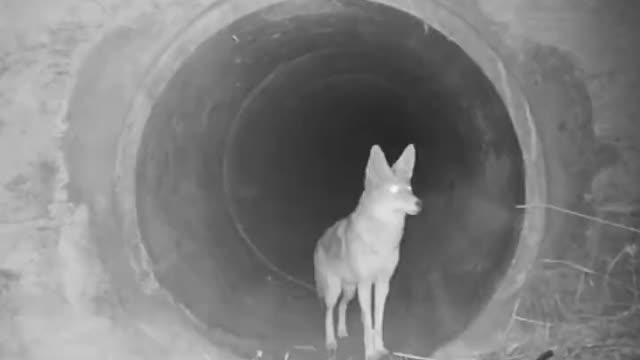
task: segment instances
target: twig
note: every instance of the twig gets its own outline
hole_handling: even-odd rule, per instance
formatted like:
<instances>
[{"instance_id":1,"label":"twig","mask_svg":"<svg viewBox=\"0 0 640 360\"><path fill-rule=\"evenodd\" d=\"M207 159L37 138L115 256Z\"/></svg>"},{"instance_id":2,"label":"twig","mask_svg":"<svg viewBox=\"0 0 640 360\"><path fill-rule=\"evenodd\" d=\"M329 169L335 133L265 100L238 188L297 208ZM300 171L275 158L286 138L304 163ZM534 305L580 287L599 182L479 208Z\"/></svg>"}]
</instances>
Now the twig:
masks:
<instances>
[{"instance_id":1,"label":"twig","mask_svg":"<svg viewBox=\"0 0 640 360\"><path fill-rule=\"evenodd\" d=\"M518 315L517 314L520 302L520 298L518 298L515 303L514 308L512 312L511 318L508 325L506 330L505 331L505 336L511 328L513 323L513 320L544 326L550 326L551 324L549 323L537 320L525 318Z\"/></svg>"},{"instance_id":2,"label":"twig","mask_svg":"<svg viewBox=\"0 0 640 360\"><path fill-rule=\"evenodd\" d=\"M620 250L609 264L607 268L606 276L608 277L612 270L616 264L622 257L625 254L632 256L635 254L636 248L635 244L627 244Z\"/></svg>"},{"instance_id":3,"label":"twig","mask_svg":"<svg viewBox=\"0 0 640 360\"><path fill-rule=\"evenodd\" d=\"M435 359L428 357L424 357L416 355L398 352L393 352L393 355L400 357L411 359L420 360L435 360Z\"/></svg>"},{"instance_id":4,"label":"twig","mask_svg":"<svg viewBox=\"0 0 640 360\"><path fill-rule=\"evenodd\" d=\"M514 305L514 307L512 311L511 317L508 324L506 329L505 330L505 337L510 332L515 318L517 316L517 312L519 307L521 298L519 297L518 297Z\"/></svg>"},{"instance_id":5,"label":"twig","mask_svg":"<svg viewBox=\"0 0 640 360\"><path fill-rule=\"evenodd\" d=\"M640 234L640 229L606 220L596 217L584 214L567 209L557 206L549 204L524 204L522 205L517 205L516 208L529 208L538 207L547 208L562 212L597 222L619 228L627 230L635 233Z\"/></svg>"},{"instance_id":6,"label":"twig","mask_svg":"<svg viewBox=\"0 0 640 360\"><path fill-rule=\"evenodd\" d=\"M583 266L569 261L552 259L543 259L540 261L544 263L555 264L561 264L575 269L579 271L593 275L600 275L594 271Z\"/></svg>"},{"instance_id":7,"label":"twig","mask_svg":"<svg viewBox=\"0 0 640 360\"><path fill-rule=\"evenodd\" d=\"M640 305L630 305L628 309L619 313L612 315L607 316L605 315L591 316L587 315L581 316L584 318L598 319L602 320L611 321L616 321L632 315L638 311L639 309L640 311Z\"/></svg>"},{"instance_id":8,"label":"twig","mask_svg":"<svg viewBox=\"0 0 640 360\"><path fill-rule=\"evenodd\" d=\"M575 350L567 356L567 359L572 359L579 353L584 350L604 349L604 350L613 348L619 350L625 349L624 350L629 352L640 353L640 348L631 345L615 344L588 344Z\"/></svg>"},{"instance_id":9,"label":"twig","mask_svg":"<svg viewBox=\"0 0 640 360\"><path fill-rule=\"evenodd\" d=\"M523 322L529 323L541 326L545 326L546 327L551 325L550 323L532 319L526 318L519 316L518 317L517 315L512 318L514 319Z\"/></svg>"},{"instance_id":10,"label":"twig","mask_svg":"<svg viewBox=\"0 0 640 360\"><path fill-rule=\"evenodd\" d=\"M604 285L608 292L609 290L609 281L611 272L617 263L623 256L625 254L629 254L632 258L635 253L635 244L627 244L621 249L611 261L608 265L605 276L605 281ZM634 293L634 299L637 298L637 293ZM635 285L634 288L638 288ZM635 274L632 275L635 276Z\"/></svg>"},{"instance_id":11,"label":"twig","mask_svg":"<svg viewBox=\"0 0 640 360\"><path fill-rule=\"evenodd\" d=\"M629 264L631 268L632 281L634 288L638 289L639 288L640 288L638 283L637 280L635 265L635 262L630 262ZM638 301L638 294L634 294L634 303L637 303Z\"/></svg>"},{"instance_id":12,"label":"twig","mask_svg":"<svg viewBox=\"0 0 640 360\"><path fill-rule=\"evenodd\" d=\"M544 259L540 261L544 263L555 264L561 264L582 272L592 275L601 277L606 279L607 276L594 271L583 266L572 262L562 260L550 259ZM627 285L620 281L614 278L609 278L611 282L627 290L636 296L638 294L639 290Z\"/></svg>"},{"instance_id":13,"label":"twig","mask_svg":"<svg viewBox=\"0 0 640 360\"><path fill-rule=\"evenodd\" d=\"M580 278L578 282L578 286L574 297L574 302L575 304L579 304L580 302L580 298L584 289L585 278L585 274L583 271L580 275Z\"/></svg>"},{"instance_id":14,"label":"twig","mask_svg":"<svg viewBox=\"0 0 640 360\"><path fill-rule=\"evenodd\" d=\"M521 354L523 353L515 355L510 355L510 356L504 359L505 360L513 360L525 358L526 354Z\"/></svg>"}]
</instances>

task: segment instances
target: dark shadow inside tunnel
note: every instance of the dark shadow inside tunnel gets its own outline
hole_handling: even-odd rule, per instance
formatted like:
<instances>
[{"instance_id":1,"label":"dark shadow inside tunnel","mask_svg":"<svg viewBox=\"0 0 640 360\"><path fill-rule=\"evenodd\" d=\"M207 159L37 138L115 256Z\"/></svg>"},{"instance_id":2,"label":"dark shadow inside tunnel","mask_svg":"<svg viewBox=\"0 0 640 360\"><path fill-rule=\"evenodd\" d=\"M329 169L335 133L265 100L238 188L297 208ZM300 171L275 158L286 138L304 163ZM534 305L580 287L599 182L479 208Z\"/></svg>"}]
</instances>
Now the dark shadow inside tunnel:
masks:
<instances>
[{"instance_id":1,"label":"dark shadow inside tunnel","mask_svg":"<svg viewBox=\"0 0 640 360\"><path fill-rule=\"evenodd\" d=\"M413 187L425 205L422 213L408 219L399 267L393 280L385 318L385 339L392 350L428 355L437 346L459 334L484 307L508 267L517 243L521 213L513 206L524 199L523 158L506 107L488 79L461 48L433 29L426 31L422 21L394 9L364 1L350 1L320 12L306 1L285 2L240 19L202 44L176 72L154 105L140 145L136 185L139 227L159 282L203 323L235 336L275 344L323 344L322 308L314 292L298 283L313 284L312 252L315 242L326 226L354 209L363 186L364 168L371 144L379 143L392 162L409 142L416 144L417 156ZM356 301L348 312L351 338L359 346L361 328Z\"/></svg>"}]
</instances>

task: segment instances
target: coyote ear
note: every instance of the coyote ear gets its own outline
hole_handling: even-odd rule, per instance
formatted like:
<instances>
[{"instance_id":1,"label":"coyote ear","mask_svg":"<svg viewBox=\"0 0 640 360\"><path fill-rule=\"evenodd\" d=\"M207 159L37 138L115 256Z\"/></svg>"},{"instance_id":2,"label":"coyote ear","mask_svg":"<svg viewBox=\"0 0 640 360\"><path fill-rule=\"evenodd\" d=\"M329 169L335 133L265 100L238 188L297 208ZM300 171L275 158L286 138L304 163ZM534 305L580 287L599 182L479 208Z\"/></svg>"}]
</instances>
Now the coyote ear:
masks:
<instances>
[{"instance_id":1,"label":"coyote ear","mask_svg":"<svg viewBox=\"0 0 640 360\"><path fill-rule=\"evenodd\" d=\"M413 144L409 144L404 150L398 159L392 167L394 174L399 177L406 179L411 179L413 172L415 163L415 159L416 155L415 152L415 148Z\"/></svg>"},{"instance_id":2,"label":"coyote ear","mask_svg":"<svg viewBox=\"0 0 640 360\"><path fill-rule=\"evenodd\" d=\"M385 179L394 175L382 150L378 144L372 146L369 157L366 169L365 178L366 182L372 180L377 182Z\"/></svg>"}]
</instances>

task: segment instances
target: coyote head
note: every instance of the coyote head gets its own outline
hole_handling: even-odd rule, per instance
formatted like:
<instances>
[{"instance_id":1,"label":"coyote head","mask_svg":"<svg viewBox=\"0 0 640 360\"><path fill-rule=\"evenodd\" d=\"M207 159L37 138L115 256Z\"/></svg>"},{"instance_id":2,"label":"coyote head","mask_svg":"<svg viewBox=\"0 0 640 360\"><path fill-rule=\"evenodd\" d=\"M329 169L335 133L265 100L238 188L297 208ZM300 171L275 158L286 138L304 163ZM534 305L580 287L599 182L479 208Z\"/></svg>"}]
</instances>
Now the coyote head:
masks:
<instances>
[{"instance_id":1,"label":"coyote head","mask_svg":"<svg viewBox=\"0 0 640 360\"><path fill-rule=\"evenodd\" d=\"M379 145L372 145L365 173L365 181L364 192L361 201L376 214L381 217L394 217L398 215L416 215L421 211L422 203L413 193L411 183L415 161L415 146L410 143L404 150L402 154L394 164L390 167L382 150Z\"/></svg>"}]
</instances>

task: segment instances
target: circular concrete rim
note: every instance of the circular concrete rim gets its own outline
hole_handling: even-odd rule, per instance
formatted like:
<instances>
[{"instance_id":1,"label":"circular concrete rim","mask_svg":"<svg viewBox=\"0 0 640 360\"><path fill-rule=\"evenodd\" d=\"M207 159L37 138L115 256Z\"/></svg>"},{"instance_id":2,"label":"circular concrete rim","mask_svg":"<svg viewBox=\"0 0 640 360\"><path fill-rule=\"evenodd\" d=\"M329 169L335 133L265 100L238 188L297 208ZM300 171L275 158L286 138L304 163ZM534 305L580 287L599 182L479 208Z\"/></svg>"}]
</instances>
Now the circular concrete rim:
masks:
<instances>
[{"instance_id":1,"label":"circular concrete rim","mask_svg":"<svg viewBox=\"0 0 640 360\"><path fill-rule=\"evenodd\" d=\"M135 189L135 178L138 150L144 129L154 103L180 65L188 58L197 47L211 36L241 17L266 7L287 0L221 0L211 5L172 37L160 53L156 56L147 70L129 109L119 141L117 153L115 181L115 194L122 213L124 240L131 246L128 250L142 288L148 294L162 289L155 279L139 230L137 220ZM543 204L546 198L546 177L541 145L536 127L526 99L514 78L510 75L505 64L499 56L473 27L436 0L367 0L404 11L422 19L426 25L435 28L460 46L480 67L496 88L509 112L522 150L525 169L525 198L527 204ZM545 213L543 207L526 207L524 211L524 217L518 245L511 265L487 306L510 297L520 289L537 255L537 250L544 236ZM480 322L491 315L485 309L473 322ZM490 332L500 329L485 329Z\"/></svg>"}]
</instances>

